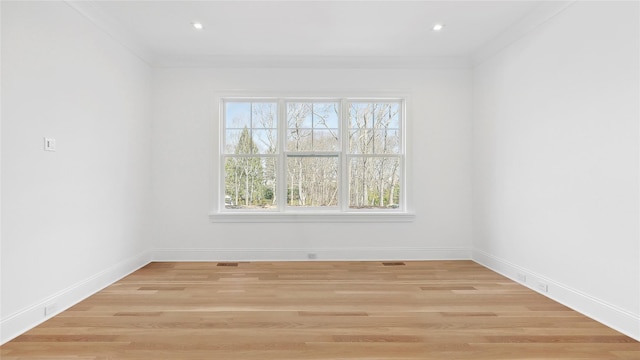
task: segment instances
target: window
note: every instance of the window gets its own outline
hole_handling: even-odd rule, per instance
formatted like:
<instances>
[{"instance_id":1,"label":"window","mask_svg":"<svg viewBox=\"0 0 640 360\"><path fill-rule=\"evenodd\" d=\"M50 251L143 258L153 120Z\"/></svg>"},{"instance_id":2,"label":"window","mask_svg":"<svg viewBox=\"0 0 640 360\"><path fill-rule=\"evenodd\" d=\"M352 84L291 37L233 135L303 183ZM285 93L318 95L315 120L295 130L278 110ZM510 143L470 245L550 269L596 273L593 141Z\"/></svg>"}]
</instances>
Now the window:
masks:
<instances>
[{"instance_id":1,"label":"window","mask_svg":"<svg viewBox=\"0 0 640 360\"><path fill-rule=\"evenodd\" d=\"M224 146L223 157L224 189L225 209L277 209L278 151L278 104L274 102L230 102L224 102Z\"/></svg>"},{"instance_id":2,"label":"window","mask_svg":"<svg viewBox=\"0 0 640 360\"><path fill-rule=\"evenodd\" d=\"M404 203L405 193L404 114L404 99L286 99L228 98L221 101L221 178L219 214L246 213L284 214L323 213L402 213L407 209Z\"/></svg>"}]
</instances>

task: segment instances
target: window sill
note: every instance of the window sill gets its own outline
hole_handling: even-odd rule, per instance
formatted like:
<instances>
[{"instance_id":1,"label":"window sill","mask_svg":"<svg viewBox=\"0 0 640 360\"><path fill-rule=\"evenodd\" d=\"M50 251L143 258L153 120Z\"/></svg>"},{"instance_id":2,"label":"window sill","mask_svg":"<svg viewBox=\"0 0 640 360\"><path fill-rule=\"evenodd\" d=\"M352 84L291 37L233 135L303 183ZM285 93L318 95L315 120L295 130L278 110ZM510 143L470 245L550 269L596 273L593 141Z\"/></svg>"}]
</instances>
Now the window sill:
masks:
<instances>
[{"instance_id":1,"label":"window sill","mask_svg":"<svg viewBox=\"0 0 640 360\"><path fill-rule=\"evenodd\" d=\"M210 221L214 223L319 223L377 223L381 222L388 223L406 223L415 221L415 214L403 212L369 212L323 213L264 213L239 212L237 213L213 213L209 214Z\"/></svg>"}]
</instances>

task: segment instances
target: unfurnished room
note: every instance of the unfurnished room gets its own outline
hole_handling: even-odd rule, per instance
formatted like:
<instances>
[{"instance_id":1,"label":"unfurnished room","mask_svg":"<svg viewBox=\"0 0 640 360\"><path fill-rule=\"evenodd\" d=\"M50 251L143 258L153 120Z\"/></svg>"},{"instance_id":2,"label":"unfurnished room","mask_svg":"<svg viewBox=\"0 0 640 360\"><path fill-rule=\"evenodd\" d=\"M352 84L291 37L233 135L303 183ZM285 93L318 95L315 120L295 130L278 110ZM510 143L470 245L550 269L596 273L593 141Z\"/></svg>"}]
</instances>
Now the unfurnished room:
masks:
<instances>
[{"instance_id":1,"label":"unfurnished room","mask_svg":"<svg viewBox=\"0 0 640 360\"><path fill-rule=\"evenodd\" d=\"M640 359L640 1L459 1L321 0L101 1L96 0L0 1L0 358L8 360L276 359L287 360Z\"/></svg>"}]
</instances>

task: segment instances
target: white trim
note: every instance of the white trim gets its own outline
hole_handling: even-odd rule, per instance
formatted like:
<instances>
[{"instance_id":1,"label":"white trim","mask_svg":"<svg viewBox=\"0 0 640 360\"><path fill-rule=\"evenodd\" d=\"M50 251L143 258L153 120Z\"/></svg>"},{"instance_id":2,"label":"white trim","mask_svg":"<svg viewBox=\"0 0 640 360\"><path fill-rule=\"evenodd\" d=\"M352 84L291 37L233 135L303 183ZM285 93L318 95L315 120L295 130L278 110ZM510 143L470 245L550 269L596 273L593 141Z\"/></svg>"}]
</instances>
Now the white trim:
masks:
<instances>
[{"instance_id":1,"label":"white trim","mask_svg":"<svg viewBox=\"0 0 640 360\"><path fill-rule=\"evenodd\" d=\"M640 314L635 314L563 284L546 277L480 250L474 249L472 259L476 262L529 288L555 301L571 308L628 336L640 341ZM548 284L548 292L540 292L535 286L540 283ZM526 276L525 282L518 281L518 273Z\"/></svg>"},{"instance_id":2,"label":"white trim","mask_svg":"<svg viewBox=\"0 0 640 360\"><path fill-rule=\"evenodd\" d=\"M539 5L526 15L519 21L502 33L490 40L478 50L472 53L469 60L474 68L493 56L499 53L504 49L527 35L562 12L578 0L558 0L556 1L542 1Z\"/></svg>"},{"instance_id":3,"label":"white trim","mask_svg":"<svg viewBox=\"0 0 640 360\"><path fill-rule=\"evenodd\" d=\"M325 261L368 261L391 260L471 260L471 250L467 248L415 248L411 247L397 248L393 247L385 248L375 248L370 248L285 248L281 249L271 248L258 249L254 248L243 249L233 248L217 248L183 249L176 248L154 249L152 261L291 261L309 261L309 254L316 254L316 260Z\"/></svg>"},{"instance_id":4,"label":"white trim","mask_svg":"<svg viewBox=\"0 0 640 360\"><path fill-rule=\"evenodd\" d=\"M26 307L19 311L9 315L0 321L0 345L5 343L85 299L129 274L150 263L151 259L151 254L147 251L138 255L117 263L110 267L82 281L72 285L36 303ZM44 309L48 304L56 303L56 309L53 313L45 315Z\"/></svg>"},{"instance_id":5,"label":"white trim","mask_svg":"<svg viewBox=\"0 0 640 360\"><path fill-rule=\"evenodd\" d=\"M399 56L274 56L263 55L259 56L227 55L198 55L174 54L158 57L153 64L155 68L283 68L287 69L296 68L337 69L470 69L472 64L467 56L421 56L417 57Z\"/></svg>"},{"instance_id":6,"label":"white trim","mask_svg":"<svg viewBox=\"0 0 640 360\"><path fill-rule=\"evenodd\" d=\"M411 222L415 221L415 214L411 213L377 212L366 213L362 212L333 212L329 213L313 212L306 213L300 212L293 213L279 212L250 212L246 211L237 213L227 212L219 212L209 214L210 221L216 223L284 223L293 222L316 223L351 223L374 222L378 223L383 222L387 223L392 222Z\"/></svg>"}]
</instances>

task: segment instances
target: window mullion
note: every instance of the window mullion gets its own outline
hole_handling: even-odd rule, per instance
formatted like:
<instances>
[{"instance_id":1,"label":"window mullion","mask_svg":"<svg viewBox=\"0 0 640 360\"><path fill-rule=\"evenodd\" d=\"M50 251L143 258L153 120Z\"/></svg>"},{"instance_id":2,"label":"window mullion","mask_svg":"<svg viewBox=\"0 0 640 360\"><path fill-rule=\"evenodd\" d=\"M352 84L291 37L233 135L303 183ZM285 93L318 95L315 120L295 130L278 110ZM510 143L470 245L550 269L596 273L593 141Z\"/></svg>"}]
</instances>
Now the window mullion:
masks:
<instances>
[{"instance_id":1,"label":"window mullion","mask_svg":"<svg viewBox=\"0 0 640 360\"><path fill-rule=\"evenodd\" d=\"M349 159L348 155L349 150L348 143L349 138L348 123L348 102L342 98L341 103L340 118L339 120L341 145L340 154L340 166L341 172L339 175L340 182L339 183L339 200L340 208L343 212L349 208L348 202L349 198L349 178L348 165Z\"/></svg>"},{"instance_id":2,"label":"window mullion","mask_svg":"<svg viewBox=\"0 0 640 360\"><path fill-rule=\"evenodd\" d=\"M287 193L287 184L286 155L285 153L287 137L287 118L286 103L282 98L278 102L278 137L280 140L278 143L278 177L277 181L278 197L277 199L278 203L277 209L281 212L286 209Z\"/></svg>"}]
</instances>

